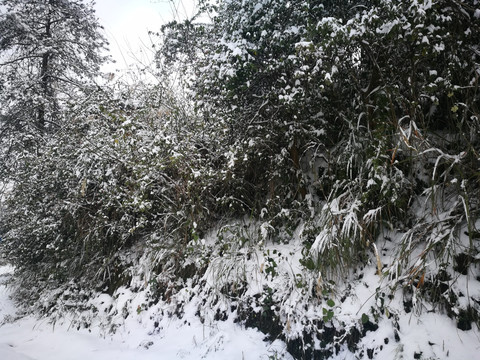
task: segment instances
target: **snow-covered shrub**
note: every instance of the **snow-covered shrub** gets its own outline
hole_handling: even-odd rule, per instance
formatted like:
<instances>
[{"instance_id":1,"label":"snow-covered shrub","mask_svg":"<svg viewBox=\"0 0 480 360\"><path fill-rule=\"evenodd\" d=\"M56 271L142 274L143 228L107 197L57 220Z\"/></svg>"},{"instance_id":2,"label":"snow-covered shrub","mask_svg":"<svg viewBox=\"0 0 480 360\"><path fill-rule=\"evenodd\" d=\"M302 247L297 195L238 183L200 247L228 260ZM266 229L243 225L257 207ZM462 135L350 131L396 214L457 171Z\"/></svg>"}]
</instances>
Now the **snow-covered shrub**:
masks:
<instances>
[{"instance_id":1,"label":"snow-covered shrub","mask_svg":"<svg viewBox=\"0 0 480 360\"><path fill-rule=\"evenodd\" d=\"M226 150L224 158L225 181L229 184L220 195L223 201L236 209L239 214L250 212L258 216L264 208L274 217L278 208L298 208L297 201L305 199L307 191L304 179L303 159L309 140L322 137L323 119L320 115L319 88L308 86L303 68L306 62L311 63L315 60L297 58L297 43L301 42L306 30L305 8L285 1L267 2L247 1L242 3L229 1L220 3L213 24L186 23L179 31L179 25L175 24L165 28L165 45L158 57L171 59L174 54L178 60L188 60L194 74L191 87L194 92L196 108L219 137L222 148ZM195 41L195 47L190 46L188 39ZM208 36L201 36L207 28ZM190 32L190 36L185 35L186 30Z\"/></svg>"},{"instance_id":2,"label":"snow-covered shrub","mask_svg":"<svg viewBox=\"0 0 480 360\"><path fill-rule=\"evenodd\" d=\"M167 102L154 108L144 102L132 105L113 99L98 106L92 105L79 116L74 114L69 121L35 154L26 151L20 159L22 165L11 192L7 194L6 210L2 219L5 233L1 235L6 243L8 253L20 273L31 280L62 284L76 277L97 288L111 291L129 281L124 272L128 264L123 261L121 251L129 248L155 230L165 232L162 246L180 249L188 239L194 222L209 221L201 212L207 212L198 201L201 194L199 189L205 176L194 152L195 142L189 136L188 128L179 124L187 121L173 102Z\"/></svg>"},{"instance_id":3,"label":"snow-covered shrub","mask_svg":"<svg viewBox=\"0 0 480 360\"><path fill-rule=\"evenodd\" d=\"M378 274L395 272L396 281L415 273L416 256L426 250L420 262L426 266L431 256L442 264L463 254L477 254L478 246L475 242L478 213L479 125L479 13L477 1L382 1L323 2L283 1L225 1L219 3L211 23L188 22L177 32L178 24L165 28L167 46L159 54L182 62L192 72L191 87L198 112L219 136L218 146L226 150L219 158L225 184L219 198L240 215L248 214L269 224L281 213L291 213L290 231L304 220L305 224L302 265L307 269L331 277L348 273L358 265L370 262L378 263ZM389 231L406 232L389 268L383 268L376 243ZM419 209L415 200L421 194L428 195L434 217L425 216L425 208ZM463 246L457 229L466 229L469 240L467 247ZM188 46L189 32L200 48ZM435 219L436 214L445 212L451 220ZM426 229L435 229L434 233L418 236ZM438 275L438 268L432 269L431 277ZM436 236L445 230L450 236Z\"/></svg>"},{"instance_id":4,"label":"snow-covered shrub","mask_svg":"<svg viewBox=\"0 0 480 360\"><path fill-rule=\"evenodd\" d=\"M30 152L18 157L21 171L10 195L2 228L8 251L24 278L68 284L73 276L108 293L123 285L148 289L148 303L164 302L180 317L185 304L195 295L199 317L223 318L231 310L243 323L287 339L299 357L330 356L342 346L355 353L356 343L384 317L394 325L397 313L391 314L387 303L405 294L404 312L421 309L422 298L442 304L450 316L478 321L478 299L465 301L470 275L478 275L479 155L479 1L357 1L331 2L227 0L211 8L212 23L202 25L198 19L164 27L164 45L156 58L162 66L172 64L186 71L194 111L190 112L168 97L172 94L163 86L147 92L128 89L121 99L88 103L88 111L74 108L75 116L35 154ZM356 315L342 313L344 302L355 297L353 285L363 289L362 278L374 294L363 300L371 306ZM316 343L317 348L302 348L305 343Z\"/></svg>"}]
</instances>

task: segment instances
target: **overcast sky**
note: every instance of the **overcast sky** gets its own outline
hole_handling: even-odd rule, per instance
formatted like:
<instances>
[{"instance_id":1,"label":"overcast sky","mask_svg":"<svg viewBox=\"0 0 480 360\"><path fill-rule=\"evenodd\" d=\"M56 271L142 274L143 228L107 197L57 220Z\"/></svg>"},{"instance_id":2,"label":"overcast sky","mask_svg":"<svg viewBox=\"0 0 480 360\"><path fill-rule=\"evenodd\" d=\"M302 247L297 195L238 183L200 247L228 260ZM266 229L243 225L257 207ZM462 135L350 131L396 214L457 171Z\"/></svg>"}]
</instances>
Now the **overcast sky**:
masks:
<instances>
[{"instance_id":1,"label":"overcast sky","mask_svg":"<svg viewBox=\"0 0 480 360\"><path fill-rule=\"evenodd\" d=\"M148 35L148 31L158 31L162 25L174 19L178 20L178 16L183 17L192 15L194 11L194 0L96 0L96 11L102 25L104 26L106 34L110 44L110 52L117 63L107 67L107 71L121 70L127 68L129 64L135 63L135 57L145 62L152 58L151 46L151 42Z\"/></svg>"}]
</instances>

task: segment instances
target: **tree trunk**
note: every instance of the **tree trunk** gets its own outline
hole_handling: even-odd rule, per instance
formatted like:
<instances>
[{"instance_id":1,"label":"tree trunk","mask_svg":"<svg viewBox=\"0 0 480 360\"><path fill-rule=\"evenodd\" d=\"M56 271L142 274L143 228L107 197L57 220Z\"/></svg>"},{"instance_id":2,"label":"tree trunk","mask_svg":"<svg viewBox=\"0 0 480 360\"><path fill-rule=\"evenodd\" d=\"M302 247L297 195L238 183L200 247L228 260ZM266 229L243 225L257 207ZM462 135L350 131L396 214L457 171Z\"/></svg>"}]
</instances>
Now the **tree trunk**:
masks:
<instances>
[{"instance_id":1,"label":"tree trunk","mask_svg":"<svg viewBox=\"0 0 480 360\"><path fill-rule=\"evenodd\" d=\"M42 61L40 75L41 86L43 98L43 102L39 106L37 117L37 126L40 131L43 132L45 131L46 119L46 113L47 103L53 100L51 84L50 69L50 64L51 52L47 50L42 56ZM44 36L48 39L52 36L51 32L51 28L52 22L50 14L49 14L46 19ZM50 0L49 5L53 2Z\"/></svg>"},{"instance_id":2,"label":"tree trunk","mask_svg":"<svg viewBox=\"0 0 480 360\"><path fill-rule=\"evenodd\" d=\"M300 161L300 155L299 150L296 144L296 142L294 142L294 143L290 149L290 156L294 166L294 168L297 172L301 170ZM306 189L304 186L300 185L300 180L297 185L297 193L299 196L299 200L304 200L307 193Z\"/></svg>"}]
</instances>

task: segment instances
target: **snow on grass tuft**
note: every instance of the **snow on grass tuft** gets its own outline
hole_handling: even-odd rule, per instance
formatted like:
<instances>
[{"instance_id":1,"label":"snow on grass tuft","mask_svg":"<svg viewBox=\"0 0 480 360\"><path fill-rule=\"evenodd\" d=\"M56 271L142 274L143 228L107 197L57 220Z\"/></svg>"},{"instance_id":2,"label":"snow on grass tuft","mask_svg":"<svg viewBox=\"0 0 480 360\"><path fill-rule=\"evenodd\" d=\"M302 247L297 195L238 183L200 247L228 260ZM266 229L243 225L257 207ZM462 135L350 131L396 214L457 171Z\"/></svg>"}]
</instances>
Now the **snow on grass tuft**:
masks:
<instances>
[{"instance_id":1,"label":"snow on grass tuft","mask_svg":"<svg viewBox=\"0 0 480 360\"><path fill-rule=\"evenodd\" d=\"M294 358L286 354L284 342L276 341L271 344L264 341L265 335L254 329L247 329L235 323L232 315L225 321L210 321L202 323L194 313L198 310L194 301L185 307L185 315L183 319L168 316L158 317L162 309L157 306L131 313L124 318L113 319L119 326L114 334L108 333L98 326L100 320L89 329L77 330L71 327L67 317L62 324L52 324L46 319L37 319L31 316L0 325L0 359L17 360L49 360L53 359L76 360L131 360L176 359L197 360L202 358L212 360L235 359L268 359L271 354L280 359L290 360ZM122 288L117 299L103 294L92 300L98 307L101 317L113 309L126 308L130 311L142 304L144 299L141 293L135 294ZM9 297L11 291L4 285L0 285L0 318L15 314L15 307ZM0 276L10 274L14 269L3 265L0 269Z\"/></svg>"}]
</instances>

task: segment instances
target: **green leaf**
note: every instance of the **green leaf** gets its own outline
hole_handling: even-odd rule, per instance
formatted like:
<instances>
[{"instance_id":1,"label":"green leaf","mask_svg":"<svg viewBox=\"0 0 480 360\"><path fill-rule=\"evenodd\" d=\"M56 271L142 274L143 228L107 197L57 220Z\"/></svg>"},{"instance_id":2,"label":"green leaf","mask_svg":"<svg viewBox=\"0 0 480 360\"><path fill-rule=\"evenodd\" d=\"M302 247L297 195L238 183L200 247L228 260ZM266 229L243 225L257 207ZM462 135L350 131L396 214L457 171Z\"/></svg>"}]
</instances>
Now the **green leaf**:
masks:
<instances>
[{"instance_id":1,"label":"green leaf","mask_svg":"<svg viewBox=\"0 0 480 360\"><path fill-rule=\"evenodd\" d=\"M328 299L327 301L327 305L330 307L334 307L335 306L335 302L331 299Z\"/></svg>"},{"instance_id":2,"label":"green leaf","mask_svg":"<svg viewBox=\"0 0 480 360\"><path fill-rule=\"evenodd\" d=\"M315 268L315 264L312 258L310 257L306 258L308 259L303 260L303 261L302 265L306 267L309 270L314 270Z\"/></svg>"},{"instance_id":3,"label":"green leaf","mask_svg":"<svg viewBox=\"0 0 480 360\"><path fill-rule=\"evenodd\" d=\"M365 323L369 322L369 318L367 314L363 313L361 317L362 324L367 324Z\"/></svg>"},{"instance_id":4,"label":"green leaf","mask_svg":"<svg viewBox=\"0 0 480 360\"><path fill-rule=\"evenodd\" d=\"M328 310L324 308L323 309L323 314L324 312L323 320L324 322L328 322L328 321L332 320L333 316L334 316L334 312L330 310Z\"/></svg>"}]
</instances>

